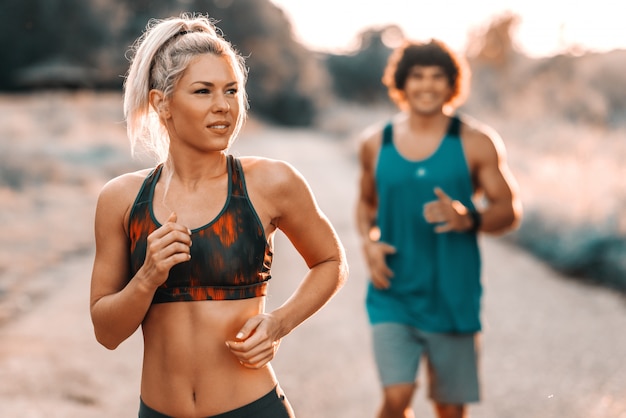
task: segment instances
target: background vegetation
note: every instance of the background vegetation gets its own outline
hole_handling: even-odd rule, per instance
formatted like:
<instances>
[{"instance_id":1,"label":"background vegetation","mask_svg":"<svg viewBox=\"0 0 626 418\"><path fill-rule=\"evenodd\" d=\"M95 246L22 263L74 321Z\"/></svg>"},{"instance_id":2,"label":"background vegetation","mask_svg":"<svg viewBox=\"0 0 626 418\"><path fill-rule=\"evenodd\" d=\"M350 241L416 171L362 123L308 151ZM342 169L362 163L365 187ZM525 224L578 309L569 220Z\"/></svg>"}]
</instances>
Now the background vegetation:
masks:
<instances>
[{"instance_id":1,"label":"background vegetation","mask_svg":"<svg viewBox=\"0 0 626 418\"><path fill-rule=\"evenodd\" d=\"M82 150L66 149L60 145L73 116L60 113L65 108L50 95L49 89L81 90L76 97L83 102L87 91L98 91L104 98L120 92L128 62L125 55L132 41L142 32L149 18L176 15L183 11L205 12L217 20L225 35L248 59L250 70L248 89L253 117L284 126L323 130L336 139L351 137L376 118L386 118L394 112L379 79L390 51L389 40L403 36L398 27L371 28L358 35L361 47L346 56L311 52L294 40L290 23L281 10L268 0L4 0L0 6L0 90L12 96L11 105L33 103L24 97L44 98L56 105L41 103L31 114L52 124L46 134L21 125L19 118L2 119L0 146L0 191L6 199L18 192L32 195L40 184L60 180L74 184L89 181L71 176L67 170L54 163L60 159L85 166L115 167L121 157L105 142L85 143ZM521 184L526 213L522 227L509 238L548 261L553 267L568 274L626 292L626 169L621 162L626 160L626 95L623 88L625 83L626 51L618 50L601 54L589 53L575 47L559 56L534 59L517 52L513 35L517 17L505 14L469 35L468 50L464 51L472 70L472 93L461 110L493 126L504 137L512 167ZM27 151L14 140L25 135L50 135L36 139L39 149ZM0 219L5 225L12 215L4 215ZM369 119L358 118L365 113Z\"/></svg>"}]
</instances>

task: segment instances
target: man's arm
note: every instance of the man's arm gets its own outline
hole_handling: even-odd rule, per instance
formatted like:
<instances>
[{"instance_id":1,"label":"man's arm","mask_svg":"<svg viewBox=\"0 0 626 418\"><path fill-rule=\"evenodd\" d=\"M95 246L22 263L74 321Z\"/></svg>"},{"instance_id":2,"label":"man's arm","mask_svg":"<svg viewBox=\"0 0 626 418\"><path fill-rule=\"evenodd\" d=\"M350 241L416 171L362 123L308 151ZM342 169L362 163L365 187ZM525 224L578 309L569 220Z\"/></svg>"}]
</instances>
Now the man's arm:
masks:
<instances>
[{"instance_id":1,"label":"man's arm","mask_svg":"<svg viewBox=\"0 0 626 418\"><path fill-rule=\"evenodd\" d=\"M390 284L389 279L394 275L386 263L386 255L395 252L395 248L386 243L379 241L379 233L376 223L378 204L375 181L375 163L381 144L381 132L379 131L366 138L361 144L359 155L360 170L359 185L359 192L356 210L356 218L357 228L362 241L364 256L369 269L374 286L381 289L388 288Z\"/></svg>"},{"instance_id":2,"label":"man's arm","mask_svg":"<svg viewBox=\"0 0 626 418\"><path fill-rule=\"evenodd\" d=\"M480 130L464 124L462 135L463 144L475 191L474 199L479 196L486 198L486 207L480 207L475 211L471 211L459 201L451 198L441 188L435 188L434 193L437 199L427 203L424 207L424 216L427 221L435 225L435 232L439 233L456 232L463 232L472 230L485 232L493 234L501 234L517 227L522 215L522 206L519 198L518 187L506 161L506 153L502 141L498 135L487 130Z\"/></svg>"},{"instance_id":3,"label":"man's arm","mask_svg":"<svg viewBox=\"0 0 626 418\"><path fill-rule=\"evenodd\" d=\"M362 240L367 241L372 240L377 240L377 237L373 237L377 210L377 198L375 186L375 179L374 175L375 169L376 148L380 146L374 138L368 138L360 145L359 156L360 169L359 178L359 193L357 202L356 219L358 232Z\"/></svg>"},{"instance_id":4,"label":"man's arm","mask_svg":"<svg viewBox=\"0 0 626 418\"><path fill-rule=\"evenodd\" d=\"M517 183L507 163L506 152L504 145L498 134L492 131L480 131L469 128L466 153L469 160L476 191L484 196L487 204L480 211L481 224L479 230L494 234L502 234L518 227L522 214L522 206Z\"/></svg>"}]
</instances>

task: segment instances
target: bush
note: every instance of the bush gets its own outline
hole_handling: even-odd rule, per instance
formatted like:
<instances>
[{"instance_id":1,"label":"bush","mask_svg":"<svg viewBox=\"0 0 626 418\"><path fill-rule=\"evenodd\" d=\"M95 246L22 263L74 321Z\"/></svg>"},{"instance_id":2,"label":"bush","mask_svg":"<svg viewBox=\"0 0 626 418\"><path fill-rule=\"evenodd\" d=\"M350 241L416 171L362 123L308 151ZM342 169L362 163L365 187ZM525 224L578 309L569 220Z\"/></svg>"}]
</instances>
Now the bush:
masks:
<instances>
[{"instance_id":1,"label":"bush","mask_svg":"<svg viewBox=\"0 0 626 418\"><path fill-rule=\"evenodd\" d=\"M397 29L394 27L388 27L381 30L375 29L369 29L361 34L361 49L352 55L329 55L326 59L326 66L332 78L333 90L338 97L345 100L368 103L387 100L387 90L381 81L386 64L392 50L384 44L383 39L385 32Z\"/></svg>"},{"instance_id":2,"label":"bush","mask_svg":"<svg viewBox=\"0 0 626 418\"><path fill-rule=\"evenodd\" d=\"M587 282L615 289L626 294L626 236L620 234L608 221L606 225L579 225L563 224L562 220L548 219L540 213L532 212L525 215L524 222L519 230L512 235L512 240L547 262L550 266L564 274L578 278Z\"/></svg>"}]
</instances>

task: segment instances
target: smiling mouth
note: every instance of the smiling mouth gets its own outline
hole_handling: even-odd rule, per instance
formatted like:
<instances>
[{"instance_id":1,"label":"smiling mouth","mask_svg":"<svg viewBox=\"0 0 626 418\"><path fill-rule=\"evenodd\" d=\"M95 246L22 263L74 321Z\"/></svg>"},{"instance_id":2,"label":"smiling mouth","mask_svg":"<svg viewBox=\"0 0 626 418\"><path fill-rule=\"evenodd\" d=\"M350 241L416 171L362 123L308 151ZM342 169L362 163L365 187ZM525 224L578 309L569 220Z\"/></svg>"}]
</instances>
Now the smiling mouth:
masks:
<instances>
[{"instance_id":1,"label":"smiling mouth","mask_svg":"<svg viewBox=\"0 0 626 418\"><path fill-rule=\"evenodd\" d=\"M225 122L221 123L219 123L208 125L208 128L211 129L221 130L228 129L230 126L230 124Z\"/></svg>"},{"instance_id":2,"label":"smiling mouth","mask_svg":"<svg viewBox=\"0 0 626 418\"><path fill-rule=\"evenodd\" d=\"M421 93L417 96L419 99L428 100L433 100L438 98L438 95L434 93Z\"/></svg>"}]
</instances>

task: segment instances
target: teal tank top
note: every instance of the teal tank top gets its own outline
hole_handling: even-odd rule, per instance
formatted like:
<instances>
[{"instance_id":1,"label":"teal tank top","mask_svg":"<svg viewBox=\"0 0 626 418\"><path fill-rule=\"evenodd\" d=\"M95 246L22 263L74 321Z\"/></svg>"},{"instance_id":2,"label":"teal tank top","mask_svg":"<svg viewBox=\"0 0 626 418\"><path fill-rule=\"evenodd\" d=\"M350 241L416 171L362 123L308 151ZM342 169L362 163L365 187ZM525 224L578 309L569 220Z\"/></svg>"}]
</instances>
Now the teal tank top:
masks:
<instances>
[{"instance_id":1,"label":"teal tank top","mask_svg":"<svg viewBox=\"0 0 626 418\"><path fill-rule=\"evenodd\" d=\"M461 202L468 208L474 209L472 200L473 188L470 174L460 138L460 120L455 115L450 121L448 130L436 151L426 159L415 161L408 160L399 153L393 142L392 124L388 122L383 131L383 140L376 167L375 177L378 199L377 225L381 231L381 240L394 246L398 252L388 256L387 263L394 273L389 290L376 289L370 281L367 292L366 307L371 324L390 322L406 324L428 332L455 333L472 333L480 330L481 264L476 232L461 232L435 233L433 224L427 223L423 215L423 204L436 199L434 188L439 187L453 199Z\"/></svg>"}]
</instances>

